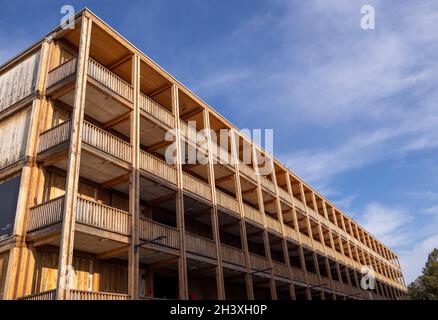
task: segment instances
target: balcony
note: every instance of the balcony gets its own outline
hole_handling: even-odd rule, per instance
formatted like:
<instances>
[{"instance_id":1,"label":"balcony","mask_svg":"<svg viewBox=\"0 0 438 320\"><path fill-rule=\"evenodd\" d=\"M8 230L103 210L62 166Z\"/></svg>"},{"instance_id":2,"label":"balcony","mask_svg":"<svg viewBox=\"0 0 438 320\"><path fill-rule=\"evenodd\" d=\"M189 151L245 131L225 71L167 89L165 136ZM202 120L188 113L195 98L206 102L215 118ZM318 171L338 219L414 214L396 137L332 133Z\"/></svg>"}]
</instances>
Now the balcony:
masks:
<instances>
[{"instance_id":1,"label":"balcony","mask_svg":"<svg viewBox=\"0 0 438 320\"><path fill-rule=\"evenodd\" d=\"M270 268L271 267L268 259L264 257L249 253L249 257L251 268L259 270L265 270Z\"/></svg>"},{"instance_id":2,"label":"balcony","mask_svg":"<svg viewBox=\"0 0 438 320\"><path fill-rule=\"evenodd\" d=\"M239 168L241 173L251 180L256 183L257 181L257 177L255 172L253 168L245 164L241 161L240 160Z\"/></svg>"},{"instance_id":3,"label":"balcony","mask_svg":"<svg viewBox=\"0 0 438 320\"><path fill-rule=\"evenodd\" d=\"M183 120L180 120L180 128L182 137L185 138L186 141L199 148L202 152L206 154L208 153L206 136L205 137L199 133L198 132L195 128L191 126Z\"/></svg>"},{"instance_id":4,"label":"balcony","mask_svg":"<svg viewBox=\"0 0 438 320\"><path fill-rule=\"evenodd\" d=\"M274 261L273 262L273 273L278 276L288 279L290 278L290 275L288 266L285 264Z\"/></svg>"},{"instance_id":5,"label":"balcony","mask_svg":"<svg viewBox=\"0 0 438 320\"><path fill-rule=\"evenodd\" d=\"M262 214L259 210L255 209L252 207L245 204L244 205L244 216L248 219L259 224L263 226L264 224L264 218Z\"/></svg>"},{"instance_id":6,"label":"balcony","mask_svg":"<svg viewBox=\"0 0 438 320\"><path fill-rule=\"evenodd\" d=\"M203 256L208 258L215 259L217 258L216 253L216 245L214 241L194 234L187 233L185 234L186 246L186 251L195 255Z\"/></svg>"},{"instance_id":7,"label":"balcony","mask_svg":"<svg viewBox=\"0 0 438 320\"><path fill-rule=\"evenodd\" d=\"M131 145L127 142L90 123L86 121L83 122L82 141L86 144L127 163L131 163L132 151ZM39 141L38 152L42 153L62 144L70 139L71 129L71 121L67 121L40 134Z\"/></svg>"},{"instance_id":8,"label":"balcony","mask_svg":"<svg viewBox=\"0 0 438 320\"><path fill-rule=\"evenodd\" d=\"M130 214L127 212L78 197L77 201L76 218L76 222L85 225L95 227L100 229L125 235L129 235L129 226ZM50 226L61 222L62 218L64 202L64 197L60 197L30 208L27 230L29 232Z\"/></svg>"},{"instance_id":9,"label":"balcony","mask_svg":"<svg viewBox=\"0 0 438 320\"><path fill-rule=\"evenodd\" d=\"M196 196L199 196L209 201L211 201L211 187L207 184L195 178L186 173L184 173L183 178L183 185L184 189L192 193Z\"/></svg>"},{"instance_id":10,"label":"balcony","mask_svg":"<svg viewBox=\"0 0 438 320\"><path fill-rule=\"evenodd\" d=\"M147 219L141 218L140 220L139 233L139 237L143 240L154 239L161 236L165 236L165 238L158 243L161 246L165 246L169 248L176 249L180 249L180 232L178 229L162 224L158 222Z\"/></svg>"},{"instance_id":11,"label":"balcony","mask_svg":"<svg viewBox=\"0 0 438 320\"><path fill-rule=\"evenodd\" d=\"M139 165L141 169L154 175L162 179L175 185L177 184L177 171L175 167L170 166L165 162L143 151L140 151L140 161Z\"/></svg>"},{"instance_id":12,"label":"balcony","mask_svg":"<svg viewBox=\"0 0 438 320\"><path fill-rule=\"evenodd\" d=\"M287 191L280 187L278 189L280 198L289 203L290 204L292 204L292 199L291 195Z\"/></svg>"},{"instance_id":13,"label":"balcony","mask_svg":"<svg viewBox=\"0 0 438 320\"><path fill-rule=\"evenodd\" d=\"M133 87L124 80L91 58L88 59L88 74L90 81L94 81L102 85L128 102L133 102ZM74 58L66 62L49 71L47 79L47 88L50 88L68 79L73 78L72 76L77 72L77 58Z\"/></svg>"},{"instance_id":14,"label":"balcony","mask_svg":"<svg viewBox=\"0 0 438 320\"><path fill-rule=\"evenodd\" d=\"M140 93L139 104L140 109L142 110L164 124L168 127L173 128L175 127L175 119L174 115L165 108L153 100L142 93Z\"/></svg>"},{"instance_id":15,"label":"balcony","mask_svg":"<svg viewBox=\"0 0 438 320\"><path fill-rule=\"evenodd\" d=\"M240 210L239 202L234 198L222 192L217 190L216 193L217 202L220 206L233 212L237 214L239 214Z\"/></svg>"},{"instance_id":16,"label":"balcony","mask_svg":"<svg viewBox=\"0 0 438 320\"><path fill-rule=\"evenodd\" d=\"M298 241L298 234L296 230L295 230L289 226L285 225L284 227L285 231L286 238L287 237L293 240Z\"/></svg>"},{"instance_id":17,"label":"balcony","mask_svg":"<svg viewBox=\"0 0 438 320\"><path fill-rule=\"evenodd\" d=\"M74 289L70 291L70 300L128 300L129 296L126 294L113 293L103 292L97 292ZM19 298L18 300L56 300L56 289L47 291L33 294L23 297Z\"/></svg>"},{"instance_id":18,"label":"balcony","mask_svg":"<svg viewBox=\"0 0 438 320\"><path fill-rule=\"evenodd\" d=\"M277 220L267 215L266 216L266 222L268 229L269 229L276 232L280 234L282 234L282 230L280 221Z\"/></svg>"},{"instance_id":19,"label":"balcony","mask_svg":"<svg viewBox=\"0 0 438 320\"><path fill-rule=\"evenodd\" d=\"M245 265L245 256L243 251L234 247L222 244L221 247L221 256L223 261L240 266L244 267Z\"/></svg>"}]
</instances>

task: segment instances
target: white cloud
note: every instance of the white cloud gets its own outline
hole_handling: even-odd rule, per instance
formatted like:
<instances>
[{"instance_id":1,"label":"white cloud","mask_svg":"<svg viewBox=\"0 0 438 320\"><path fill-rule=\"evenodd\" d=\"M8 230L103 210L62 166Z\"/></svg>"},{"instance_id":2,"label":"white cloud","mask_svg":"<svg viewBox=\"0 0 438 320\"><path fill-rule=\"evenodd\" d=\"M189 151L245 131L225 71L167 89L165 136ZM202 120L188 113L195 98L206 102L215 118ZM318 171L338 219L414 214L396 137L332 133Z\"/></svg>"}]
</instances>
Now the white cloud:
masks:
<instances>
[{"instance_id":1,"label":"white cloud","mask_svg":"<svg viewBox=\"0 0 438 320\"><path fill-rule=\"evenodd\" d=\"M411 241L409 230L409 224L413 219L413 217L400 208L390 208L378 203L370 203L365 208L364 212L361 214L359 219L361 223L369 232L375 236L386 245L394 248L399 247Z\"/></svg>"},{"instance_id":2,"label":"white cloud","mask_svg":"<svg viewBox=\"0 0 438 320\"><path fill-rule=\"evenodd\" d=\"M401 264L406 283L408 284L416 279L421 273L423 267L427 259L428 255L434 248L438 248L438 233L434 233L436 234L430 236L419 242L411 248L405 251L401 251L399 255L400 264Z\"/></svg>"}]
</instances>

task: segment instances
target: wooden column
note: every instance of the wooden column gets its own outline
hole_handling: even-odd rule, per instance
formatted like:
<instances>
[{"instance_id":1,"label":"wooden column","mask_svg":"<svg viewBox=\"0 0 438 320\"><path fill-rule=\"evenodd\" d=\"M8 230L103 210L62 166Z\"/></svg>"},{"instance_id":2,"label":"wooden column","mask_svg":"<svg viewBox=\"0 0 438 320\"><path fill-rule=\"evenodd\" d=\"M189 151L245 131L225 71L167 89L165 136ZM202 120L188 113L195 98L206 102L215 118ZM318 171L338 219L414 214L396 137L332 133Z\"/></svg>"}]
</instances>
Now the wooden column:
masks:
<instances>
[{"instance_id":1,"label":"wooden column","mask_svg":"<svg viewBox=\"0 0 438 320\"><path fill-rule=\"evenodd\" d=\"M219 300L225 300L225 291L223 273L221 253L221 248L218 215L216 192L214 169L213 160L213 147L211 139L210 130L210 122L208 109L203 108L203 119L205 131L207 134L208 156L208 180L211 187L212 198L212 220L213 238L215 242L217 254L216 255L217 259L216 274L217 292L217 296Z\"/></svg>"},{"instance_id":2,"label":"wooden column","mask_svg":"<svg viewBox=\"0 0 438 320\"><path fill-rule=\"evenodd\" d=\"M130 134L132 150L132 167L129 190L129 208L131 216L130 226L131 240L128 258L128 293L131 299L138 300L139 292L139 256L140 250L136 250L136 246L139 242L139 236L140 196L139 192L140 188L139 159L140 137L140 109L138 101L139 101L140 87L140 60L139 56L135 55L132 58L132 75L133 97L133 110L131 113Z\"/></svg>"},{"instance_id":3,"label":"wooden column","mask_svg":"<svg viewBox=\"0 0 438 320\"><path fill-rule=\"evenodd\" d=\"M236 175L235 184L237 197L239 204L240 218L241 218L239 223L242 248L244 252L245 258L245 264L246 268L245 279L247 295L247 300L254 300L254 295L252 279L250 262L248 245L247 238L245 221L244 216L245 216L243 202L242 192L240 178L240 164L238 152L239 152L237 143L236 142L236 136L237 134L233 129L230 136L231 138L231 155L233 160L235 164Z\"/></svg>"},{"instance_id":4,"label":"wooden column","mask_svg":"<svg viewBox=\"0 0 438 320\"><path fill-rule=\"evenodd\" d=\"M58 299L69 299L69 295L71 287L70 281L73 256L76 206L80 167L82 133L84 114L89 52L91 36L92 21L85 12L82 17L80 37L79 51L77 63L77 68L73 110L71 124L69 155L67 166L67 176L61 236L56 297Z\"/></svg>"},{"instance_id":5,"label":"wooden column","mask_svg":"<svg viewBox=\"0 0 438 320\"><path fill-rule=\"evenodd\" d=\"M175 126L176 130L175 134L176 142L176 160L178 187L176 202L176 215L177 227L180 232L180 257L178 261L178 273L179 295L179 299L188 299L188 289L187 270L185 236L184 208L183 187L183 179L182 162L183 156L181 152L181 135L180 128L179 105L179 100L178 87L174 84L171 91L172 99L172 107L175 118Z\"/></svg>"}]
</instances>

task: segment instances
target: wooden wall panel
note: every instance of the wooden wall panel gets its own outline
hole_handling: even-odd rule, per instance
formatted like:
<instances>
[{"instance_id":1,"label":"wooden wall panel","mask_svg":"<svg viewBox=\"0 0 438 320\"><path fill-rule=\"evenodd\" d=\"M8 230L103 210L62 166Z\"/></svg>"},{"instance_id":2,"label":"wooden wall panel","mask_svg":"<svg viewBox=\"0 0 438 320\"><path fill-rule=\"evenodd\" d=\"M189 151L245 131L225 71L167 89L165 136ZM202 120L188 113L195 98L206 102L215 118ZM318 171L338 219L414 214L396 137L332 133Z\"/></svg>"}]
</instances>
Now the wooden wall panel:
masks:
<instances>
[{"instance_id":1,"label":"wooden wall panel","mask_svg":"<svg viewBox=\"0 0 438 320\"><path fill-rule=\"evenodd\" d=\"M9 255L9 251L5 252L0 254L0 301L2 298L5 285L6 275L8 263Z\"/></svg>"},{"instance_id":2,"label":"wooden wall panel","mask_svg":"<svg viewBox=\"0 0 438 320\"><path fill-rule=\"evenodd\" d=\"M31 94L35 89L35 87L40 57L40 51L30 56L11 69L0 75L0 112L17 102Z\"/></svg>"},{"instance_id":3,"label":"wooden wall panel","mask_svg":"<svg viewBox=\"0 0 438 320\"><path fill-rule=\"evenodd\" d=\"M0 123L0 168L4 167L18 160L24 156L26 147L30 115L29 108L1 122Z\"/></svg>"}]
</instances>

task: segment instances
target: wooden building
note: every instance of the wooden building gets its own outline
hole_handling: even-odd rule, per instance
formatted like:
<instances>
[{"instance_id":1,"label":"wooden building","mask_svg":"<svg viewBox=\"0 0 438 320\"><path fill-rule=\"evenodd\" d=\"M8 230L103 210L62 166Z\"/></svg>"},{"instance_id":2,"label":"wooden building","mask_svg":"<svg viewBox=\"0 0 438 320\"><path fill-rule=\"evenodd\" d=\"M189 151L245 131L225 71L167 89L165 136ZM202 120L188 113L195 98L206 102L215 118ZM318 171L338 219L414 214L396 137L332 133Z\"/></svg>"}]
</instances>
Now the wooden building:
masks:
<instances>
[{"instance_id":1,"label":"wooden building","mask_svg":"<svg viewBox=\"0 0 438 320\"><path fill-rule=\"evenodd\" d=\"M397 255L264 150L250 140L228 121L87 9L75 15L75 29L58 28L34 45L0 67L0 296L4 299L267 299L400 299L406 296L406 288ZM177 157L184 158L187 144L206 156L206 163L186 164L165 162L165 151L174 142ZM226 141L215 141L207 134L205 144L191 139L191 134L206 128L214 130L229 129ZM376 286L372 292L361 288L362 266L371 266L375 272ZM263 155L273 169L269 175L259 175L259 160ZM214 160L225 155L234 161L222 163ZM243 161L243 151L249 151L250 161ZM172 141L165 136L172 131ZM187 125L194 119L196 126Z\"/></svg>"}]
</instances>

